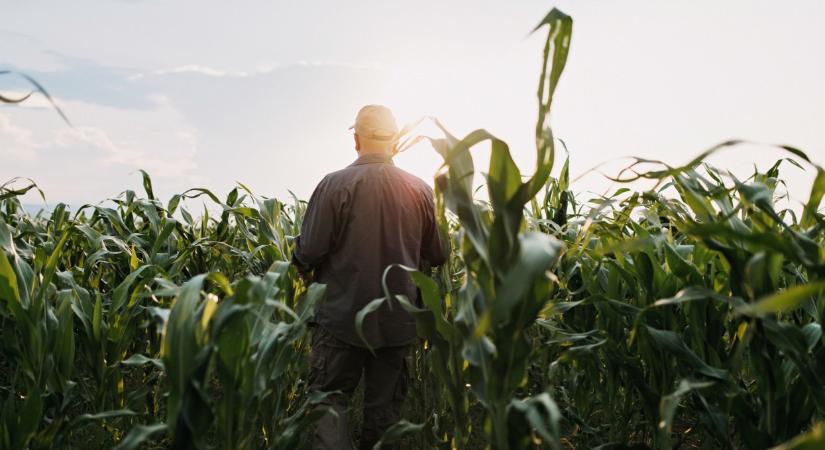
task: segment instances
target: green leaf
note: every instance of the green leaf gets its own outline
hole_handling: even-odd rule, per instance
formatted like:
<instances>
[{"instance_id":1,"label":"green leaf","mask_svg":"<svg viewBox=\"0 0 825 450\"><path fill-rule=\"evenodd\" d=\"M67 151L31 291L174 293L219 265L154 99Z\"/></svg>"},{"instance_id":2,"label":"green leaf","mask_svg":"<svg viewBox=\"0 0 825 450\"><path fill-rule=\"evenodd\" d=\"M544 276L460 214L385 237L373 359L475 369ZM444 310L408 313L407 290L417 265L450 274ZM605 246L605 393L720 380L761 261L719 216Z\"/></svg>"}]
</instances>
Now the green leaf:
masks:
<instances>
[{"instance_id":1,"label":"green leaf","mask_svg":"<svg viewBox=\"0 0 825 450\"><path fill-rule=\"evenodd\" d=\"M387 297L382 297L373 300L366 305L356 314L355 321L355 329L359 337L368 349L374 354L374 351L371 345L366 339L363 333L363 321L367 315L377 310L387 299Z\"/></svg>"},{"instance_id":2,"label":"green leaf","mask_svg":"<svg viewBox=\"0 0 825 450\"><path fill-rule=\"evenodd\" d=\"M820 422L812 427L811 430L800 435L788 442L772 448L771 450L820 450L825 448L825 422Z\"/></svg>"},{"instance_id":3,"label":"green leaf","mask_svg":"<svg viewBox=\"0 0 825 450\"><path fill-rule=\"evenodd\" d=\"M166 241L174 230L177 224L175 220L171 218L167 218L165 223L161 231L158 235L153 245L151 250L151 254L153 255L160 251L161 247L166 243Z\"/></svg>"},{"instance_id":4,"label":"green leaf","mask_svg":"<svg viewBox=\"0 0 825 450\"><path fill-rule=\"evenodd\" d=\"M0 248L0 299L20 303L20 295L17 281L17 277L12 267L4 250Z\"/></svg>"},{"instance_id":5,"label":"green leaf","mask_svg":"<svg viewBox=\"0 0 825 450\"><path fill-rule=\"evenodd\" d=\"M34 388L29 390L26 394L19 420L19 424L15 432L19 434L18 443L25 444L34 435L42 419L42 415L43 403L39 389ZM21 444L21 448L27 446Z\"/></svg>"},{"instance_id":6,"label":"green leaf","mask_svg":"<svg viewBox=\"0 0 825 450\"><path fill-rule=\"evenodd\" d=\"M416 424L403 419L398 422L390 426L384 433L379 441L373 446L373 450L381 450L385 445L399 442L403 437L422 433L423 431L427 430L426 423Z\"/></svg>"},{"instance_id":7,"label":"green leaf","mask_svg":"<svg viewBox=\"0 0 825 450\"><path fill-rule=\"evenodd\" d=\"M722 381L727 381L728 374L726 370L711 366L700 358L691 350L687 346L681 338L675 333L671 331L653 328L649 326L645 326L646 331L656 346L667 353L672 354L692 367L697 373Z\"/></svg>"},{"instance_id":8,"label":"green leaf","mask_svg":"<svg viewBox=\"0 0 825 450\"><path fill-rule=\"evenodd\" d=\"M389 292L386 285L386 278L389 271L396 267L406 271L410 276L413 282L420 291L422 301L428 310L432 313L436 329L443 338L448 341L452 341L457 337L455 329L446 319L439 288L436 282L429 276L418 270L401 265L394 265L388 267L385 271L383 276L385 292ZM406 308L409 312L412 312L409 304Z\"/></svg>"},{"instance_id":9,"label":"green leaf","mask_svg":"<svg viewBox=\"0 0 825 450\"><path fill-rule=\"evenodd\" d=\"M816 222L815 218L820 205L825 194L825 171L824 169L817 167L817 174L811 188L809 199L804 208L802 221L800 222L801 227L806 228L811 226Z\"/></svg>"},{"instance_id":10,"label":"green leaf","mask_svg":"<svg viewBox=\"0 0 825 450\"><path fill-rule=\"evenodd\" d=\"M496 207L502 207L507 204L512 197L517 191L521 183L521 175L518 168L512 159L509 149L506 143L497 139L492 139L491 152L489 172L487 177L489 194L495 208Z\"/></svg>"},{"instance_id":11,"label":"green leaf","mask_svg":"<svg viewBox=\"0 0 825 450\"><path fill-rule=\"evenodd\" d=\"M564 244L551 236L541 233L526 233L520 237L520 253L515 262L509 269L502 281L492 308L492 317L493 323L509 321L510 312L521 301L539 277L545 277L546 273L560 256ZM480 330L477 334L483 334Z\"/></svg>"},{"instance_id":12,"label":"green leaf","mask_svg":"<svg viewBox=\"0 0 825 450\"><path fill-rule=\"evenodd\" d=\"M196 328L200 326L196 312L201 301L201 290L207 275L202 274L194 277L182 285L175 299L166 324L161 346L161 356L170 385L167 407L167 424L172 426L177 422L183 400L188 386L197 381L192 376L204 361L199 359L201 349L196 339Z\"/></svg>"},{"instance_id":13,"label":"green leaf","mask_svg":"<svg viewBox=\"0 0 825 450\"><path fill-rule=\"evenodd\" d=\"M146 425L135 425L129 432L118 444L113 450L133 450L137 449L145 442L154 436L163 432L167 431L167 425L162 423L156 423L158 424Z\"/></svg>"},{"instance_id":14,"label":"green leaf","mask_svg":"<svg viewBox=\"0 0 825 450\"><path fill-rule=\"evenodd\" d=\"M699 381L687 379L682 379L674 392L662 397L659 410L660 419L657 426L664 442L666 443L671 432L676 411L683 396L694 390L703 389L713 386L715 382L705 381Z\"/></svg>"},{"instance_id":15,"label":"green leaf","mask_svg":"<svg viewBox=\"0 0 825 450\"><path fill-rule=\"evenodd\" d=\"M135 271L139 266L139 260L137 255L136 250L134 245L132 245L130 249L130 270Z\"/></svg>"},{"instance_id":16,"label":"green leaf","mask_svg":"<svg viewBox=\"0 0 825 450\"><path fill-rule=\"evenodd\" d=\"M58 327L56 331L53 353L57 369L59 370L61 383L65 380L70 380L74 370L75 356L75 337L73 327L74 317L72 309L72 291L67 290L59 292L57 310Z\"/></svg>"},{"instance_id":17,"label":"green leaf","mask_svg":"<svg viewBox=\"0 0 825 450\"><path fill-rule=\"evenodd\" d=\"M805 302L811 300L814 296L819 295L825 288L825 281L815 282L794 286L774 294L762 298L755 303L745 304L735 309L738 314L754 317L763 316L767 314L790 311L799 307Z\"/></svg>"},{"instance_id":18,"label":"green leaf","mask_svg":"<svg viewBox=\"0 0 825 450\"><path fill-rule=\"evenodd\" d=\"M142 174L143 187L147 195L150 200L154 200L155 198L153 190L150 175L145 171L141 169L137 170Z\"/></svg>"},{"instance_id":19,"label":"green leaf","mask_svg":"<svg viewBox=\"0 0 825 450\"><path fill-rule=\"evenodd\" d=\"M236 310L239 312L231 315L233 316L226 320L221 320L219 325L213 330L213 339L216 345L219 359L228 371L236 381L240 381L241 373L245 359L248 355L250 329L245 317L241 314L242 310Z\"/></svg>"},{"instance_id":20,"label":"green leaf","mask_svg":"<svg viewBox=\"0 0 825 450\"><path fill-rule=\"evenodd\" d=\"M562 450L561 441L562 433L559 425L562 417L561 411L557 405L552 399L548 393L545 392L523 400L519 399L513 399L508 408L519 412L527 421L531 428L535 430L553 450Z\"/></svg>"},{"instance_id":21,"label":"green leaf","mask_svg":"<svg viewBox=\"0 0 825 450\"><path fill-rule=\"evenodd\" d=\"M66 115L58 105L57 105L52 97L40 83L30 76L23 73L6 70L1 70L0 75L7 74L16 74L28 81L35 89L35 91L41 93L47 100L65 123L71 127L73 126ZM29 97L28 94L23 100Z\"/></svg>"},{"instance_id":22,"label":"green leaf","mask_svg":"<svg viewBox=\"0 0 825 450\"><path fill-rule=\"evenodd\" d=\"M711 299L721 303L728 303L731 299L724 295L719 294L706 288L694 286L691 286L678 292L675 296L668 298L656 300L650 307L658 307L672 305L677 305L689 302L705 300Z\"/></svg>"},{"instance_id":23,"label":"green leaf","mask_svg":"<svg viewBox=\"0 0 825 450\"><path fill-rule=\"evenodd\" d=\"M134 354L119 363L129 366L142 366L148 363L150 363L159 369L163 370L164 368L162 361L156 358L150 358L144 355L140 354Z\"/></svg>"},{"instance_id":24,"label":"green leaf","mask_svg":"<svg viewBox=\"0 0 825 450\"><path fill-rule=\"evenodd\" d=\"M540 191L552 171L555 157L555 145L553 133L549 125L550 113L555 90L566 65L572 34L573 21L571 17L554 7L533 31L535 32L546 24L549 28L543 52L543 62L537 94L539 105L538 118L535 131L537 155L536 166L536 172L525 185L525 190L523 196L525 200L533 197Z\"/></svg>"},{"instance_id":25,"label":"green leaf","mask_svg":"<svg viewBox=\"0 0 825 450\"><path fill-rule=\"evenodd\" d=\"M135 412L127 409L123 409L119 410L110 410L92 414L83 414L74 418L69 425L69 429L77 428L87 422L117 417L132 416L138 415Z\"/></svg>"},{"instance_id":26,"label":"green leaf","mask_svg":"<svg viewBox=\"0 0 825 450\"><path fill-rule=\"evenodd\" d=\"M58 264L60 261L64 247L70 236L70 229L67 229L61 233L60 241L58 241L48 258L44 267L40 288L40 293L39 298L42 300L45 296L47 289L50 285Z\"/></svg>"},{"instance_id":27,"label":"green leaf","mask_svg":"<svg viewBox=\"0 0 825 450\"><path fill-rule=\"evenodd\" d=\"M100 341L101 337L102 308L102 303L101 294L98 292L96 296L92 319L92 323L93 335L96 341Z\"/></svg>"},{"instance_id":28,"label":"green leaf","mask_svg":"<svg viewBox=\"0 0 825 450\"><path fill-rule=\"evenodd\" d=\"M109 317L115 314L120 314L121 309L126 303L132 285L137 279L141 277L144 271L145 271L154 267L149 265L144 265L129 273L121 283L114 289L109 310Z\"/></svg>"}]
</instances>

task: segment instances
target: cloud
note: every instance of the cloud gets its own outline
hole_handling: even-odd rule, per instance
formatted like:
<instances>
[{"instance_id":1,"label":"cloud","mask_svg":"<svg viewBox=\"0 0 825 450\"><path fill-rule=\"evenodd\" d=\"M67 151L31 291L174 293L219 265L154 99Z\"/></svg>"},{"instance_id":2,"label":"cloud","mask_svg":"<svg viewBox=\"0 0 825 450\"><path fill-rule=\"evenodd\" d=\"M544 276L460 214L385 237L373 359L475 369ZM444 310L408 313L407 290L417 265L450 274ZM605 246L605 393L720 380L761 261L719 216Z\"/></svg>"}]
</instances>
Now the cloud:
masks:
<instances>
[{"instance_id":1,"label":"cloud","mask_svg":"<svg viewBox=\"0 0 825 450\"><path fill-rule=\"evenodd\" d=\"M0 114L0 154L21 162L31 163L38 160L39 153L52 153L56 151L89 152L95 156L94 164L101 167L124 166L134 169L144 169L160 177L184 177L198 167L194 161L198 146L196 133L187 127L180 129L170 129L168 125L179 122L179 117L167 98L161 95L153 95L149 97L156 105L156 110L152 112L134 111L130 112L82 102L67 102L60 99L54 99L83 116L101 117L106 116L122 128L86 126L52 128L39 120L43 110L51 110L51 105L48 100L38 94L21 103L8 107L9 111L18 113L18 120L31 123L28 127L13 122L9 114ZM137 120L152 121L155 139L143 139L130 131L129 127L122 127L122 123L133 123ZM12 98L22 97L27 93L23 91L6 91L6 95ZM146 149L146 143L160 148ZM39 136L39 141L33 140L35 135Z\"/></svg>"},{"instance_id":2,"label":"cloud","mask_svg":"<svg viewBox=\"0 0 825 450\"><path fill-rule=\"evenodd\" d=\"M5 39L14 39L31 43L40 43L39 39L33 35L12 30L6 29L0 29L0 35Z\"/></svg>"},{"instance_id":3,"label":"cloud","mask_svg":"<svg viewBox=\"0 0 825 450\"><path fill-rule=\"evenodd\" d=\"M183 74L195 74L210 77L222 78L226 77L235 78L244 78L257 76L267 74L277 70L299 67L334 67L354 69L367 69L378 70L383 69L383 65L376 62L359 63L329 60L320 60L314 61L300 60L293 63L283 64L271 63L265 63L257 65L254 69L248 70L235 70L218 68L195 64L189 64L163 69L159 69L148 72L142 72L134 74L127 78L131 81L135 81L150 76L161 76Z\"/></svg>"},{"instance_id":4,"label":"cloud","mask_svg":"<svg viewBox=\"0 0 825 450\"><path fill-rule=\"evenodd\" d=\"M147 170L156 182L156 193L163 195L181 191L194 185L207 184L199 163L200 142L198 132L180 112L161 96L152 96L154 108L146 110L129 110L77 101L60 100L78 125L73 128L67 126L36 104L26 107L8 107L0 116L0 180L21 176L33 178L46 193L49 199L77 204L109 198L126 189L135 187L139 179L135 174L138 169Z\"/></svg>"},{"instance_id":5,"label":"cloud","mask_svg":"<svg viewBox=\"0 0 825 450\"><path fill-rule=\"evenodd\" d=\"M38 146L32 139L33 131L27 128L19 126L13 123L9 117L5 114L0 113L0 155L4 159L9 158L13 161L28 162L34 161L37 157L36 151Z\"/></svg>"},{"instance_id":6,"label":"cloud","mask_svg":"<svg viewBox=\"0 0 825 450\"><path fill-rule=\"evenodd\" d=\"M59 63L58 67L43 69L36 64L27 64L25 57L23 62L14 64L0 60L0 68L27 74L39 82L53 96L60 97L65 100L74 100L126 109L148 109L155 106L150 97L156 87L140 83L136 83L129 79L135 69L107 66L88 59L72 57L49 51L39 52L50 57L49 61ZM4 77L0 86L4 92L10 90L28 90L31 86L23 77Z\"/></svg>"},{"instance_id":7,"label":"cloud","mask_svg":"<svg viewBox=\"0 0 825 450\"><path fill-rule=\"evenodd\" d=\"M0 29L0 55L9 62L14 61L15 65L25 67L30 70L37 70L52 71L65 69L65 66L52 54L44 49L43 42L37 37L33 35L17 31L6 29ZM10 64L0 64L0 66L7 66Z\"/></svg>"},{"instance_id":8,"label":"cloud","mask_svg":"<svg viewBox=\"0 0 825 450\"><path fill-rule=\"evenodd\" d=\"M93 164L103 168L110 168L116 166L124 166L131 169L143 169L155 176L161 178L167 178L186 177L197 168L195 158L197 151L197 141L194 134L190 132L182 131L172 133L167 144L174 147L175 151L161 152L144 150L140 144L126 141L116 141L105 131L99 128L91 127L78 127L70 129L63 129L58 132L53 142L56 147L63 149L75 149L83 147L96 153L98 157Z\"/></svg>"},{"instance_id":9,"label":"cloud","mask_svg":"<svg viewBox=\"0 0 825 450\"><path fill-rule=\"evenodd\" d=\"M178 74L191 73L214 77L246 77L260 73L265 73L265 71L255 71L251 72L226 70L193 64L189 64L167 69L160 69L149 72L148 75L160 76ZM137 73L127 78L130 80L137 80L145 77L147 73Z\"/></svg>"}]
</instances>

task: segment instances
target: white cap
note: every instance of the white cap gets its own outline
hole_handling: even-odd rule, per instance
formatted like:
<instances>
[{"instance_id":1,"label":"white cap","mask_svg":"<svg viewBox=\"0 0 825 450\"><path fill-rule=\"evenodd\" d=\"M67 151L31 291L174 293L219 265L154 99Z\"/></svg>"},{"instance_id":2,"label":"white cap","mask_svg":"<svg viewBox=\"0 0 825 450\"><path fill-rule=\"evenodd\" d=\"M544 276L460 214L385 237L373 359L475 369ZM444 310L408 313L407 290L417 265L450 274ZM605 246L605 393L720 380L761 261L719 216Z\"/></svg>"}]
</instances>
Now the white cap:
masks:
<instances>
[{"instance_id":1,"label":"white cap","mask_svg":"<svg viewBox=\"0 0 825 450\"><path fill-rule=\"evenodd\" d=\"M355 133L362 138L372 140L388 141L392 139L398 131L398 129L395 118L390 109L382 105L367 105L360 109L357 115L355 122L349 129L355 129Z\"/></svg>"}]
</instances>

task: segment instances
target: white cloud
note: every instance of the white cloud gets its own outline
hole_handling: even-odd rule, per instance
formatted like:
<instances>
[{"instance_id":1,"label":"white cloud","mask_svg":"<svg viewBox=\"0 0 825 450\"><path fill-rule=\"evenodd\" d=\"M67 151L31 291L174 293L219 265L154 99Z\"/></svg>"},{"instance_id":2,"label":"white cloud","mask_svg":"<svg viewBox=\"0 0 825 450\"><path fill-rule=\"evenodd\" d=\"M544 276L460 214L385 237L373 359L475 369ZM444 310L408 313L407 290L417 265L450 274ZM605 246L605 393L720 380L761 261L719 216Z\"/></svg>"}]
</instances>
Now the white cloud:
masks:
<instances>
[{"instance_id":1,"label":"white cloud","mask_svg":"<svg viewBox=\"0 0 825 450\"><path fill-rule=\"evenodd\" d=\"M247 77L256 73L256 71L251 72L226 70L193 64L189 64L167 69L160 69L149 72L148 75L162 76L166 75L192 73L204 75L212 77L224 77L228 76L233 77ZM147 75L146 73L139 73L129 77L130 80L140 79ZM264 72L257 72L258 73L266 73Z\"/></svg>"},{"instance_id":2,"label":"white cloud","mask_svg":"<svg viewBox=\"0 0 825 450\"><path fill-rule=\"evenodd\" d=\"M79 127L57 131L54 143L57 147L70 150L74 148L85 147L101 155L94 163L107 169L119 165L134 169L143 169L155 176L163 178L185 177L198 167L194 159L197 152L197 142L194 134L187 132L176 132L170 133L168 145L175 147L175 151L151 152L142 149L140 145L133 142L123 141L114 141L108 133L100 128L90 127Z\"/></svg>"},{"instance_id":3,"label":"white cloud","mask_svg":"<svg viewBox=\"0 0 825 450\"><path fill-rule=\"evenodd\" d=\"M35 107L9 108L0 117L0 179L9 179L16 176L30 176L41 186L50 200L79 203L109 198L126 189L139 187L139 178L134 173L139 169L146 169L156 182L156 192L164 196L205 182L198 164L199 134L176 109L161 97L153 98L156 107L145 110L130 110L76 101L64 101L60 104L78 127L69 127L48 111Z\"/></svg>"},{"instance_id":4,"label":"white cloud","mask_svg":"<svg viewBox=\"0 0 825 450\"><path fill-rule=\"evenodd\" d=\"M99 156L93 163L105 167L121 165L136 169L144 169L159 177L174 177L185 176L198 167L194 161L197 151L197 139L195 133L189 130L161 130L162 142L154 142L168 148L147 149L145 144L138 143L144 139L129 133L118 132L116 137L112 137L111 132L95 126L59 127L48 131L35 124L30 128L13 123L9 115L0 113L0 154L22 162L34 162L38 157L38 149L47 152L56 150L69 151L77 149L90 150ZM77 102L68 102L73 112L95 110L95 116L109 115L120 116L125 122L133 115L145 115L138 111L131 112ZM39 95L35 95L14 107L32 109L51 109L48 100ZM171 109L167 99L162 96L151 97L157 104L159 110L167 109L167 115ZM8 97L15 98L25 96L25 92L10 91L6 93ZM32 138L35 134L49 137L37 142ZM20 116L24 121L29 117Z\"/></svg>"},{"instance_id":5,"label":"white cloud","mask_svg":"<svg viewBox=\"0 0 825 450\"><path fill-rule=\"evenodd\" d=\"M359 63L331 60L300 60L293 63L283 64L279 64L271 62L261 63L251 70L238 70L224 69L195 64L189 64L168 68L155 70L148 72L143 72L132 75L127 79L134 81L150 76L161 76L181 74L197 74L212 77L221 78L225 77L244 78L267 74L276 70L294 67L335 67L357 69L366 69L379 70L383 68L382 64L375 62Z\"/></svg>"},{"instance_id":6,"label":"white cloud","mask_svg":"<svg viewBox=\"0 0 825 450\"><path fill-rule=\"evenodd\" d=\"M33 133L30 129L16 125L11 120L7 114L0 113L0 155L4 159L9 157L12 161L27 162L31 162L37 159L37 145L32 138Z\"/></svg>"},{"instance_id":7,"label":"white cloud","mask_svg":"<svg viewBox=\"0 0 825 450\"><path fill-rule=\"evenodd\" d=\"M59 58L54 52L44 51L44 44L39 38L34 35L6 29L0 29L0 54L5 59L4 63L12 63L17 67L25 67L29 70L46 70L51 71L62 70L66 68Z\"/></svg>"}]
</instances>

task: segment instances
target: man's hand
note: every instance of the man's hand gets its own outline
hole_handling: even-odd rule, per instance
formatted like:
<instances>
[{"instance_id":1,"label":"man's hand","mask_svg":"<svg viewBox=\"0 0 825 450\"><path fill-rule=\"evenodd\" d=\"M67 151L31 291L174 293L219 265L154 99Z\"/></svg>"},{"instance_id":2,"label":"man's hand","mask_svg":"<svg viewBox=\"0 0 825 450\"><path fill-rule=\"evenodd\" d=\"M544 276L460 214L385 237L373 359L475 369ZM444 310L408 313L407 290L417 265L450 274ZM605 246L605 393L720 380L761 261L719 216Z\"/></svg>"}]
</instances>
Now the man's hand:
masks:
<instances>
[{"instance_id":1,"label":"man's hand","mask_svg":"<svg viewBox=\"0 0 825 450\"><path fill-rule=\"evenodd\" d=\"M298 270L297 272L299 276L299 277L306 286L309 286L314 280L314 273L311 271L305 272Z\"/></svg>"}]
</instances>

